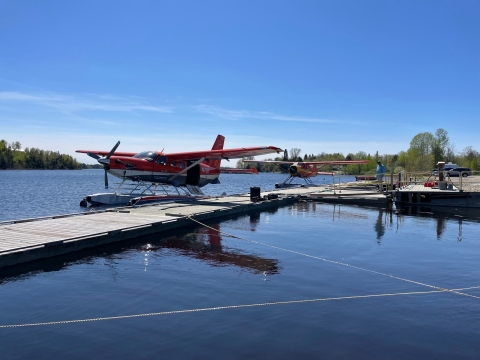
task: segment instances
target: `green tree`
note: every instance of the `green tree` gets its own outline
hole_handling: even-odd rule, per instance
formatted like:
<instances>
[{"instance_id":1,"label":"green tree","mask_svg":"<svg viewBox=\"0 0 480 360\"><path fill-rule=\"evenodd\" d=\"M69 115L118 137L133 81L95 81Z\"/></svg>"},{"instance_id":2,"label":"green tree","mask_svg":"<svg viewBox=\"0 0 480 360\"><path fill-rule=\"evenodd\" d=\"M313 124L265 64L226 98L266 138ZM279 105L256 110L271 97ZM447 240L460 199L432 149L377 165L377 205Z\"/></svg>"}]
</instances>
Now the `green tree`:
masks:
<instances>
[{"instance_id":1,"label":"green tree","mask_svg":"<svg viewBox=\"0 0 480 360\"><path fill-rule=\"evenodd\" d=\"M446 151L449 143L449 139L447 131L442 128L436 130L435 136L432 142L432 147L431 151L433 158L434 165L440 161L444 161Z\"/></svg>"},{"instance_id":2,"label":"green tree","mask_svg":"<svg viewBox=\"0 0 480 360\"><path fill-rule=\"evenodd\" d=\"M434 136L429 132L423 132L425 133L420 133L414 136L410 143L410 149L414 149L416 152L418 156L425 156L430 154L432 147L433 142L434 140Z\"/></svg>"},{"instance_id":3,"label":"green tree","mask_svg":"<svg viewBox=\"0 0 480 360\"><path fill-rule=\"evenodd\" d=\"M290 160L293 161L302 161L302 159L298 160L299 156L300 158L301 149L297 148L292 148L290 151Z\"/></svg>"}]
</instances>

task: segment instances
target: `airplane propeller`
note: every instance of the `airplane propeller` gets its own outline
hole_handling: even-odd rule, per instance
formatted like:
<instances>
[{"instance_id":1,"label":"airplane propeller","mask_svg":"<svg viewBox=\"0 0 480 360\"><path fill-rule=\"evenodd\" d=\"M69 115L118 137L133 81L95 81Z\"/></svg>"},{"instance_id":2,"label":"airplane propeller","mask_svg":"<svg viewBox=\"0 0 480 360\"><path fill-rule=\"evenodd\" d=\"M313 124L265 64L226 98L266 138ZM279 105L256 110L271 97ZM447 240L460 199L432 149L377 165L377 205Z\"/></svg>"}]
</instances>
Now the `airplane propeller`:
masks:
<instances>
[{"instance_id":1,"label":"airplane propeller","mask_svg":"<svg viewBox=\"0 0 480 360\"><path fill-rule=\"evenodd\" d=\"M88 152L87 151L87 155L97 160L101 158L99 155Z\"/></svg>"},{"instance_id":2,"label":"airplane propeller","mask_svg":"<svg viewBox=\"0 0 480 360\"><path fill-rule=\"evenodd\" d=\"M109 165L110 163L110 158L114 153L120 144L120 141L118 141L114 147L112 149L107 155L106 157L97 159L98 162L104 165Z\"/></svg>"},{"instance_id":3,"label":"airplane propeller","mask_svg":"<svg viewBox=\"0 0 480 360\"><path fill-rule=\"evenodd\" d=\"M105 185L105 189L108 189L108 177L106 168L105 167L104 174L104 179Z\"/></svg>"},{"instance_id":4,"label":"airplane propeller","mask_svg":"<svg viewBox=\"0 0 480 360\"><path fill-rule=\"evenodd\" d=\"M95 159L101 164L103 165L105 171L104 174L105 188L108 189L108 182L107 167L109 167L110 162L110 158L114 153L120 144L119 140L115 145L107 155L107 156L103 158L96 154L95 154L88 152L87 155Z\"/></svg>"}]
</instances>

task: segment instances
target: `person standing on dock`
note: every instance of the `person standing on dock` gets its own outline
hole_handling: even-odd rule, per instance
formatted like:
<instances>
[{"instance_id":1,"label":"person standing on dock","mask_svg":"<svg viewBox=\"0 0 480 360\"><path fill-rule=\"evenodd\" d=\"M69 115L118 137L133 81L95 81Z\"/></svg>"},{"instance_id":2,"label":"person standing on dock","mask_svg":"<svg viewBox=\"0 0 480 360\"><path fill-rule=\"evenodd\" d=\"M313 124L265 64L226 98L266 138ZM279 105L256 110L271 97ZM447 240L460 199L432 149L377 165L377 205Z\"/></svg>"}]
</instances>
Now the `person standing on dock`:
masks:
<instances>
[{"instance_id":1,"label":"person standing on dock","mask_svg":"<svg viewBox=\"0 0 480 360\"><path fill-rule=\"evenodd\" d=\"M378 182L381 183L386 172L386 167L380 162L382 161L378 161L376 171L376 177Z\"/></svg>"}]
</instances>

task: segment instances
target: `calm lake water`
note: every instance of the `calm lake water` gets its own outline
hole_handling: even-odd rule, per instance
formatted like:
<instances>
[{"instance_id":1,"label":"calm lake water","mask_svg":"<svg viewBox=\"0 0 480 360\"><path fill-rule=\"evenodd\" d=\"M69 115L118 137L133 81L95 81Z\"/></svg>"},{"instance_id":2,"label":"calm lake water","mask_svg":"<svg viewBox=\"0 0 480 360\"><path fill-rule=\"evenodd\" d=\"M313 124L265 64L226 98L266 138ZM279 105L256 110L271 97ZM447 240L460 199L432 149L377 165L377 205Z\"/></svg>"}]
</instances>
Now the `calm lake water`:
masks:
<instances>
[{"instance_id":1,"label":"calm lake water","mask_svg":"<svg viewBox=\"0 0 480 360\"><path fill-rule=\"evenodd\" d=\"M298 203L291 206L207 224L214 229L194 227L8 269L0 270L0 352L2 359L102 358L137 359L293 359L480 359L480 224L478 220L436 214L398 215L382 209L315 203ZM103 171L0 171L0 220L84 211L77 204L86 194L103 191ZM203 188L209 194L249 192L249 186L260 186L264 191L285 178L281 175L263 174L258 176L225 174L220 177L222 184ZM9 328L2 325L32 323L45 325ZM96 319L55 325L48 322ZM331 182L331 178L316 177L316 182Z\"/></svg>"},{"instance_id":2,"label":"calm lake water","mask_svg":"<svg viewBox=\"0 0 480 360\"><path fill-rule=\"evenodd\" d=\"M64 170L18 170L0 171L0 221L56 215L60 214L84 212L89 210L79 206L80 201L87 195L95 193L113 192L119 183L118 179L109 175L109 190L104 189L104 170L80 170L74 171ZM239 174L220 174L220 184L210 184L200 189L207 195L219 196L224 192L229 195L249 193L251 186L259 186L262 191L275 189L275 183L282 182L288 177L284 174L263 173L259 175ZM332 184L332 176L318 176L312 179L315 184ZM354 176L344 176L341 181L354 181Z\"/></svg>"}]
</instances>

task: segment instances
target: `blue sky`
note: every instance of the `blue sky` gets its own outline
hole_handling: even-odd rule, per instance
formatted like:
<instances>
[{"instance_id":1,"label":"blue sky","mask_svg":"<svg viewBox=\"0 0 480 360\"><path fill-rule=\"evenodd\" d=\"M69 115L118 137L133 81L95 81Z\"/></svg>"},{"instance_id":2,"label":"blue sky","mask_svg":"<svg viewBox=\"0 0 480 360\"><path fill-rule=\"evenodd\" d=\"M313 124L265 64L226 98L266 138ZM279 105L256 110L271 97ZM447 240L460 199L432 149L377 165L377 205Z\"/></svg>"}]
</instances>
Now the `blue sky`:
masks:
<instances>
[{"instance_id":1,"label":"blue sky","mask_svg":"<svg viewBox=\"0 0 480 360\"><path fill-rule=\"evenodd\" d=\"M395 153L408 149L410 140L418 133L444 128L458 152L469 145L480 151L480 1L362 0L318 1L180 1L56 1L0 0L0 138L21 142L23 147L35 147L72 154L80 161L89 163L94 160L73 152L77 149L109 149L120 139L122 151L163 150L167 152L209 149L218 133L226 136L226 147L265 145L302 149L302 153L339 152Z\"/></svg>"}]
</instances>

